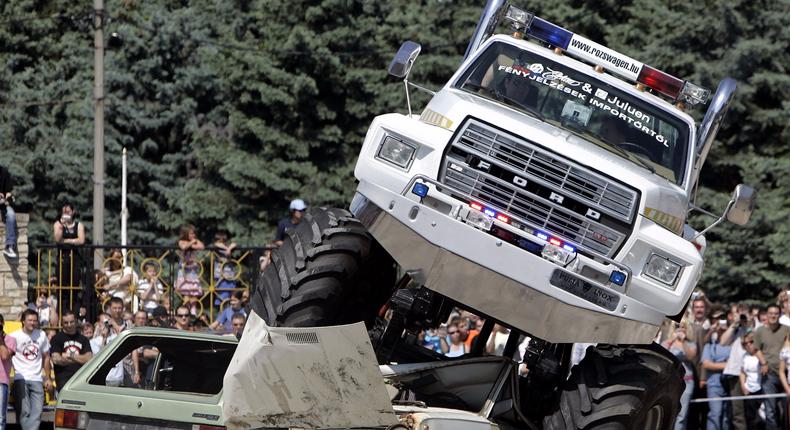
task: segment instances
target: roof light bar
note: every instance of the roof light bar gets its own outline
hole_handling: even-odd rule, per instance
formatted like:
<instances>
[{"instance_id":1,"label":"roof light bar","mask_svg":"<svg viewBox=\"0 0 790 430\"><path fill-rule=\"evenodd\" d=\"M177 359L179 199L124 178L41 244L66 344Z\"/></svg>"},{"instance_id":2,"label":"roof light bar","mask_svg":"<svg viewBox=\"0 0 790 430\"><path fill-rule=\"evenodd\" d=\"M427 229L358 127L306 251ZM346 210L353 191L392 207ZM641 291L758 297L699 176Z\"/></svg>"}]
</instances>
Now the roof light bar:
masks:
<instances>
[{"instance_id":1,"label":"roof light bar","mask_svg":"<svg viewBox=\"0 0 790 430\"><path fill-rule=\"evenodd\" d=\"M677 78L640 62L634 59L572 32L536 16L533 16L531 23L527 22L526 34L532 37L564 50L569 54L604 68L608 71L632 81L638 82L675 100L679 99L692 105L705 103L710 95L710 91L704 88Z\"/></svg>"},{"instance_id":2,"label":"roof light bar","mask_svg":"<svg viewBox=\"0 0 790 430\"><path fill-rule=\"evenodd\" d=\"M562 48L563 50L567 50L570 42L574 34L567 30L551 23L538 17L534 17L531 24L528 29L527 34L533 37L548 43L553 46Z\"/></svg>"},{"instance_id":3,"label":"roof light bar","mask_svg":"<svg viewBox=\"0 0 790 430\"><path fill-rule=\"evenodd\" d=\"M684 81L649 66L644 65L641 70L637 79L637 82L642 83L651 88L673 99L677 99L679 96L684 84Z\"/></svg>"}]
</instances>

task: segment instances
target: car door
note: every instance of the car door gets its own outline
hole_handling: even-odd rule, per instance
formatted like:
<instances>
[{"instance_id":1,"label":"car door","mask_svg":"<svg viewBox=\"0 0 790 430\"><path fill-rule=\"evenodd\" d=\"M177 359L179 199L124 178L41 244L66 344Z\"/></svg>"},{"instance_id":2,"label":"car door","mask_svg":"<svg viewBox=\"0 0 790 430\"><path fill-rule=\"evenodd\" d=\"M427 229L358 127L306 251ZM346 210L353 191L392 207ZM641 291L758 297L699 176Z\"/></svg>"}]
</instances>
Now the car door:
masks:
<instances>
[{"instance_id":1,"label":"car door","mask_svg":"<svg viewBox=\"0 0 790 430\"><path fill-rule=\"evenodd\" d=\"M155 328L141 328L125 332L87 363L62 389L58 402L56 416L56 428L101 429L171 429L222 428L224 421L221 410L222 390L222 378L238 342L236 338ZM125 368L122 382L117 384L118 367ZM140 379L137 383L133 377L134 369L142 370ZM133 365L136 354L139 366Z\"/></svg>"}]
</instances>

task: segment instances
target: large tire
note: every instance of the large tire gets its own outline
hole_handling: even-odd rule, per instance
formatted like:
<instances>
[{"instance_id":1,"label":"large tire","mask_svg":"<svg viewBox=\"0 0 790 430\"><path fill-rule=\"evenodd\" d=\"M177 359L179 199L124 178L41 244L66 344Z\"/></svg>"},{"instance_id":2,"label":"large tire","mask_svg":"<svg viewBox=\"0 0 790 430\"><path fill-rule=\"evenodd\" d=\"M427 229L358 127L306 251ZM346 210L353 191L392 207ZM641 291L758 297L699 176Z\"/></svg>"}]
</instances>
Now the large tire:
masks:
<instances>
[{"instance_id":1,"label":"large tire","mask_svg":"<svg viewBox=\"0 0 790 430\"><path fill-rule=\"evenodd\" d=\"M393 260L373 239L362 224L348 211L341 209L316 208L305 214L303 220L295 229L288 231L283 243L279 248L272 251L271 262L258 279L251 295L250 307L270 325L290 327L311 327L341 324L359 321L373 322L378 310L388 299L395 281L395 268Z\"/></svg>"},{"instance_id":2,"label":"large tire","mask_svg":"<svg viewBox=\"0 0 790 430\"><path fill-rule=\"evenodd\" d=\"M559 405L556 411L544 419L543 430L618 429L672 429L680 406L679 400L684 388L684 370L680 361L658 345L651 345L626 347L610 346L589 347L583 360L572 371L561 392Z\"/></svg>"}]
</instances>

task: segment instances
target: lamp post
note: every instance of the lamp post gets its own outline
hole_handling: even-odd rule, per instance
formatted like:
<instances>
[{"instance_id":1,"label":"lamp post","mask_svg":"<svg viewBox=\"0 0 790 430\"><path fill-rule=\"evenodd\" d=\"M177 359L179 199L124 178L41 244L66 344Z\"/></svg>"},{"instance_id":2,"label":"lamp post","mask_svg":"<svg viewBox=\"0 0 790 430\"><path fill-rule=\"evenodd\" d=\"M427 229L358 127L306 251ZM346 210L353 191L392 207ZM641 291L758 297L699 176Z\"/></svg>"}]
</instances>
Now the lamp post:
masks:
<instances>
[{"instance_id":1,"label":"lamp post","mask_svg":"<svg viewBox=\"0 0 790 430\"><path fill-rule=\"evenodd\" d=\"M94 99L95 103L94 124L93 197L93 245L100 245L104 244L104 172L105 168L104 155L104 72L103 68L104 58L104 47L103 30L105 13L103 0L94 0L94 40L95 52ZM94 251L94 270L101 267L103 257Z\"/></svg>"}]
</instances>

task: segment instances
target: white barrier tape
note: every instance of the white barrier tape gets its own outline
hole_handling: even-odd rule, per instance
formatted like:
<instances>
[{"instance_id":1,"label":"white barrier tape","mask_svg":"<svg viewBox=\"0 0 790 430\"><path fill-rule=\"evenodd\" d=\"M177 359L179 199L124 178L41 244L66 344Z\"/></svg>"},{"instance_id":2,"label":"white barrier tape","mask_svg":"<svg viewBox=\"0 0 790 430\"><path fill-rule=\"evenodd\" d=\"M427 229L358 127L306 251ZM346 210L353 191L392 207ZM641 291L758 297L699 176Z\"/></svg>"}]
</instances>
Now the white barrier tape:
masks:
<instances>
[{"instance_id":1,"label":"white barrier tape","mask_svg":"<svg viewBox=\"0 0 790 430\"><path fill-rule=\"evenodd\" d=\"M775 398L783 398L789 396L785 393L777 393L775 394L765 394L742 396L722 397L706 398L694 399L689 402L692 403L703 403L707 402L716 401L749 400L753 400Z\"/></svg>"}]
</instances>

